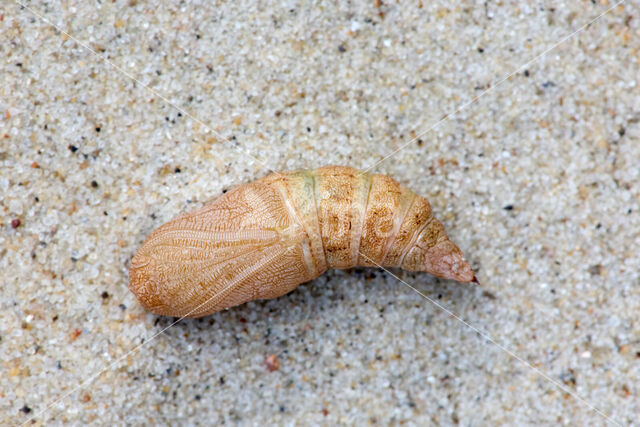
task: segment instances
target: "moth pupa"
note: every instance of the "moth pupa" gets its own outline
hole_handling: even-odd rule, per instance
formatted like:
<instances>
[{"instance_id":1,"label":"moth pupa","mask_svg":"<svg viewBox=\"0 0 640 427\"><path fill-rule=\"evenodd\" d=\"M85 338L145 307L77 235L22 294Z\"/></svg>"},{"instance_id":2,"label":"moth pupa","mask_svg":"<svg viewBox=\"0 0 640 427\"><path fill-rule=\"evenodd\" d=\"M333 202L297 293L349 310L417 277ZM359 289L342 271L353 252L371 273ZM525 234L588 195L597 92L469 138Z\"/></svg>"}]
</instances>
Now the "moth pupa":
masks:
<instances>
[{"instance_id":1,"label":"moth pupa","mask_svg":"<svg viewBox=\"0 0 640 427\"><path fill-rule=\"evenodd\" d=\"M474 274L459 248L449 240L441 222L433 217L429 202L386 175L365 173L349 167L328 166L312 170L303 170L275 173L253 182L239 186L199 209L179 216L152 232L132 260L129 287L143 306L154 313L179 317L201 317L251 300L276 298L321 275L329 268L350 268L356 266L400 267L406 270L427 272L439 277L464 282L476 282Z\"/></svg>"}]
</instances>

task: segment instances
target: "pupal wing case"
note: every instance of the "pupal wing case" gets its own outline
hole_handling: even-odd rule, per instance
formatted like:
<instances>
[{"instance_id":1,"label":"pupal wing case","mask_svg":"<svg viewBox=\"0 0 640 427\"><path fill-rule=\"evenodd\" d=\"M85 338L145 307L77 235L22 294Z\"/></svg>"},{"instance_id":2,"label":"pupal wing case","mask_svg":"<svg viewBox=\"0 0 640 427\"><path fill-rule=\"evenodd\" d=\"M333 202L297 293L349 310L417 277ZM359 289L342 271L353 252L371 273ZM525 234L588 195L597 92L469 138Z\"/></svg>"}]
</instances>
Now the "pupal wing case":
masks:
<instances>
[{"instance_id":1,"label":"pupal wing case","mask_svg":"<svg viewBox=\"0 0 640 427\"><path fill-rule=\"evenodd\" d=\"M400 267L407 270L428 272L439 277L465 282L475 281L474 274L459 248L449 240L440 221L434 218L428 201L386 175L364 173L349 167L330 166L317 169L275 173L253 182L239 186L194 212L183 214L152 232L132 260L129 287L143 306L155 313L179 317L199 317L255 299L276 298L317 277L328 268L350 268L356 266Z\"/></svg>"}]
</instances>

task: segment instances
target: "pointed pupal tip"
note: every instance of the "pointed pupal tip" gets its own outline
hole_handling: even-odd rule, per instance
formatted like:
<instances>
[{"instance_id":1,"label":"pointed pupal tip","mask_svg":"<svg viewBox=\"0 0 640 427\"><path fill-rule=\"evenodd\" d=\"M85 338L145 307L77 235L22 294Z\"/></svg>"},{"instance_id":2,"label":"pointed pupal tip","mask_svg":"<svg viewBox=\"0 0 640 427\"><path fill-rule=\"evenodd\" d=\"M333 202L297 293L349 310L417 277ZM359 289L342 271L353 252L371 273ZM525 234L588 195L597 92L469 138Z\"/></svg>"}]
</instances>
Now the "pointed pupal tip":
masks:
<instances>
[{"instance_id":1,"label":"pointed pupal tip","mask_svg":"<svg viewBox=\"0 0 640 427\"><path fill-rule=\"evenodd\" d=\"M474 274L473 278L470 283L473 283L479 286L481 286L481 284L478 279L476 275Z\"/></svg>"},{"instance_id":2,"label":"pointed pupal tip","mask_svg":"<svg viewBox=\"0 0 640 427\"><path fill-rule=\"evenodd\" d=\"M465 259L461 251L451 242L447 240L430 249L427 255L425 271L445 279L451 279L463 283L473 282L477 284L477 280L471 267Z\"/></svg>"}]
</instances>

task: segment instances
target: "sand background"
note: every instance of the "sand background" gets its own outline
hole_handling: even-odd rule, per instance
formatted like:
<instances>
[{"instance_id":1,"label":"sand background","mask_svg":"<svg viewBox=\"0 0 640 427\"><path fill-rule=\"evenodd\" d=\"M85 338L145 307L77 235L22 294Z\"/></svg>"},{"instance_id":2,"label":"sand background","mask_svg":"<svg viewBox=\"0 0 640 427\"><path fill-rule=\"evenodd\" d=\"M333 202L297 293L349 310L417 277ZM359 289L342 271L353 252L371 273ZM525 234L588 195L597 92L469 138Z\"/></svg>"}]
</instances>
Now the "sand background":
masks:
<instances>
[{"instance_id":1,"label":"sand background","mask_svg":"<svg viewBox=\"0 0 640 427\"><path fill-rule=\"evenodd\" d=\"M373 1L335 2L256 2L32 1L27 9L10 0L0 4L0 419L13 425L32 419L37 424L379 424L602 424L606 419L589 408L590 404L620 424L636 424L640 404L640 2L628 0L567 40L614 4L610 1L522 2ZM480 288L397 270L391 272L460 318L451 316L385 272L373 269L334 270L278 300L254 302L198 320L184 320L151 339L174 321L144 312L127 288L130 259L150 231L185 210L194 209L232 187L278 170L341 164L365 169L402 147L373 170L391 175L431 201L435 213L478 272ZM280 368L270 373L264 361L274 353Z\"/></svg>"}]
</instances>

